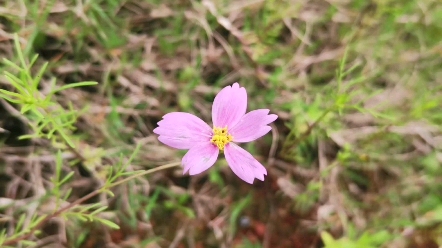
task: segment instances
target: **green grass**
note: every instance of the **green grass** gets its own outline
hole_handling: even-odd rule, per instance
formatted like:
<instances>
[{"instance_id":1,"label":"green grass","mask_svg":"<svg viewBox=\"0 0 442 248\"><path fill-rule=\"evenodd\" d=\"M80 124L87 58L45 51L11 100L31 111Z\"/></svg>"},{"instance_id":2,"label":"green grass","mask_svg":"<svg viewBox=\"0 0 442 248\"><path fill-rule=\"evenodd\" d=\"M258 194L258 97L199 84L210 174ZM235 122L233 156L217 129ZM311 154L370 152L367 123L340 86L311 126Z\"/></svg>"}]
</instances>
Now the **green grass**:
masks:
<instances>
[{"instance_id":1,"label":"green grass","mask_svg":"<svg viewBox=\"0 0 442 248\"><path fill-rule=\"evenodd\" d=\"M155 247L442 247L441 149L442 101L442 7L437 0L339 1L131 1L113 0L70 1L64 0L36 1L0 1L0 28L5 32L0 40L2 57L0 85L0 197L6 204L0 204L0 243L20 237L22 248L48 239L56 246L63 243L70 247L103 247L111 242L120 246L134 247L149 244ZM248 109L267 108L280 116L273 126L273 133L245 146L269 170L265 182L256 182L251 186L244 183L233 174L222 158L207 172L194 177L184 176L179 168L169 169L135 179L112 188L62 214L61 224L43 223L34 235L22 236L48 214L137 170L146 170L180 160L184 152L171 149L159 143L152 131L163 115L173 111L191 112L210 123L212 99L221 88L235 82L247 88L249 98ZM19 138L32 138L26 143Z\"/></svg>"}]
</instances>

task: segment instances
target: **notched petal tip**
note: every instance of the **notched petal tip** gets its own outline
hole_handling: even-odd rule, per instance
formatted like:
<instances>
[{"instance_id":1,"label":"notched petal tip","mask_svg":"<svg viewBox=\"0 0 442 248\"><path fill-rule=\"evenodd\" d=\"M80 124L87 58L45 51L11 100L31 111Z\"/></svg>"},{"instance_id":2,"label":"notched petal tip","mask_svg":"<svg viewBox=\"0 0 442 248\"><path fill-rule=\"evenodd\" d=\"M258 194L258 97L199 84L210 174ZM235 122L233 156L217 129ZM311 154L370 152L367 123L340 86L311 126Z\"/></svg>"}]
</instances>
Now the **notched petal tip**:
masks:
<instances>
[{"instance_id":1,"label":"notched petal tip","mask_svg":"<svg viewBox=\"0 0 442 248\"><path fill-rule=\"evenodd\" d=\"M227 86L222 89L215 97L212 107L212 119L214 126L219 127L232 126L236 124L239 120L245 113L247 108L247 93L245 88L240 86L238 83L235 83L231 86Z\"/></svg>"},{"instance_id":2,"label":"notched petal tip","mask_svg":"<svg viewBox=\"0 0 442 248\"><path fill-rule=\"evenodd\" d=\"M225 149L225 157L230 167L235 174L240 178L249 184L253 184L255 178L256 178L262 181L264 180L264 175L267 175L267 172L264 166L259 162L248 152L237 145L233 143L229 143Z\"/></svg>"},{"instance_id":3,"label":"notched petal tip","mask_svg":"<svg viewBox=\"0 0 442 248\"><path fill-rule=\"evenodd\" d=\"M189 113L181 112L172 112L163 116L162 120L158 122L158 126L152 131L159 136L159 141L171 147L178 149L189 149L197 143L200 142L209 141L211 133L211 128L202 120L196 116Z\"/></svg>"},{"instance_id":4,"label":"notched petal tip","mask_svg":"<svg viewBox=\"0 0 442 248\"><path fill-rule=\"evenodd\" d=\"M231 134L234 138L233 142L249 142L257 139L263 136L268 133L272 129L268 125L276 120L278 116L274 114L269 115L270 109L259 109L251 111L243 116L240 120L234 127L229 130Z\"/></svg>"},{"instance_id":5,"label":"notched petal tip","mask_svg":"<svg viewBox=\"0 0 442 248\"><path fill-rule=\"evenodd\" d=\"M159 127L157 127L153 129L152 132L156 134L158 134Z\"/></svg>"},{"instance_id":6,"label":"notched petal tip","mask_svg":"<svg viewBox=\"0 0 442 248\"><path fill-rule=\"evenodd\" d=\"M278 115L274 114L272 114L268 115L267 120L270 122L268 124L273 122L277 120L278 119Z\"/></svg>"}]
</instances>

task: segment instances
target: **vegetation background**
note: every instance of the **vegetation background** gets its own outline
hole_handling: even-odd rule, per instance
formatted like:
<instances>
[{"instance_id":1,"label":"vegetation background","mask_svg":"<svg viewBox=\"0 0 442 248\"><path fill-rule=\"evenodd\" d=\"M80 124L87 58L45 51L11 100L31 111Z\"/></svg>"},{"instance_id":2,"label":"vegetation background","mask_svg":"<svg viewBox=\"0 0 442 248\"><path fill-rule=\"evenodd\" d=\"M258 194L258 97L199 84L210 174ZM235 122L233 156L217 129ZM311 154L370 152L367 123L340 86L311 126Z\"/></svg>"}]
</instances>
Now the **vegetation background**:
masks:
<instances>
[{"instance_id":1,"label":"vegetation background","mask_svg":"<svg viewBox=\"0 0 442 248\"><path fill-rule=\"evenodd\" d=\"M0 84L0 241L3 247L338 247L442 247L442 4L438 0L72 0L0 0L0 53L2 58ZM272 133L246 146L268 169L267 180L248 185L234 175L222 158L208 172L192 177L182 174L181 167L175 165L185 153L163 146L152 131L163 115L172 111L187 111L210 122L211 102L220 88L238 82L248 90L249 109L268 108L279 117L273 126ZM159 171L143 176L135 172L153 168Z\"/></svg>"}]
</instances>

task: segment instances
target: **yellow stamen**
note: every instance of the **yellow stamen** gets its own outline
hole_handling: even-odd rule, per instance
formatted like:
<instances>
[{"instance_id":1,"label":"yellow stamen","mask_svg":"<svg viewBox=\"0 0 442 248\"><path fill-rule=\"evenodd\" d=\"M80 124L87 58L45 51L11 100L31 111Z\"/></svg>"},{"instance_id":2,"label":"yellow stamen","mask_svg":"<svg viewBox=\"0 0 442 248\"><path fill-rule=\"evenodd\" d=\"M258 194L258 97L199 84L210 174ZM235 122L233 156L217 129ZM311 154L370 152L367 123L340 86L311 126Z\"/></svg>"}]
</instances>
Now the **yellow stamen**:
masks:
<instances>
[{"instance_id":1,"label":"yellow stamen","mask_svg":"<svg viewBox=\"0 0 442 248\"><path fill-rule=\"evenodd\" d=\"M233 136L227 133L227 127L222 128L216 127L214 127L213 130L213 136L211 140L212 143L218 147L220 151L223 151L226 144L233 140Z\"/></svg>"}]
</instances>

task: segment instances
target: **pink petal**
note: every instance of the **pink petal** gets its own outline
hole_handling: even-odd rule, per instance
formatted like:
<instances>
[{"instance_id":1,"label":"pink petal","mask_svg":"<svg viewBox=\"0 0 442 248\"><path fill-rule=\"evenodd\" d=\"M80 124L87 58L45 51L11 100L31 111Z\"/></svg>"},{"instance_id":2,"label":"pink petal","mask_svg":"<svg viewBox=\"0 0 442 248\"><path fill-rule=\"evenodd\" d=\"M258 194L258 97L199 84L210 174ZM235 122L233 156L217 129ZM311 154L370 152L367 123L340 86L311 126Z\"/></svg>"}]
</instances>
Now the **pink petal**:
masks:
<instances>
[{"instance_id":1,"label":"pink petal","mask_svg":"<svg viewBox=\"0 0 442 248\"><path fill-rule=\"evenodd\" d=\"M203 142L205 143L200 143L191 148L185 155L182 159L182 165L184 166L184 170L183 174L189 171L189 175L195 175L200 173L206 170L212 166L215 162L217 158L219 153L219 149L210 142Z\"/></svg>"},{"instance_id":2,"label":"pink petal","mask_svg":"<svg viewBox=\"0 0 442 248\"><path fill-rule=\"evenodd\" d=\"M159 135L158 139L163 143L174 148L181 149L189 149L197 143L202 142L206 142L210 141L212 135L212 131L208 124L199 118L191 114L182 112L173 112L167 114L163 116L163 120L158 123L158 127L153 130L153 132Z\"/></svg>"},{"instance_id":3,"label":"pink petal","mask_svg":"<svg viewBox=\"0 0 442 248\"><path fill-rule=\"evenodd\" d=\"M255 110L248 113L243 116L240 120L233 128L229 129L229 133L233 136L233 142L249 142L257 139L263 136L268 133L272 129L268 125L277 119L277 115L274 114L268 115L269 111L268 109L258 109L260 110Z\"/></svg>"},{"instance_id":4,"label":"pink petal","mask_svg":"<svg viewBox=\"0 0 442 248\"><path fill-rule=\"evenodd\" d=\"M231 86L227 86L220 91L216 96L213 103L212 110L212 119L214 127L220 127L222 128L227 126L230 127L235 125L246 112L247 104L247 94L245 88L240 87L238 83L235 83Z\"/></svg>"},{"instance_id":5,"label":"pink petal","mask_svg":"<svg viewBox=\"0 0 442 248\"><path fill-rule=\"evenodd\" d=\"M267 172L264 166L260 163L248 152L237 145L233 143L228 143L224 149L225 157L230 167L235 174L243 180L250 184L252 184L255 178L256 178L262 181L264 180L264 175L267 175Z\"/></svg>"}]
</instances>

